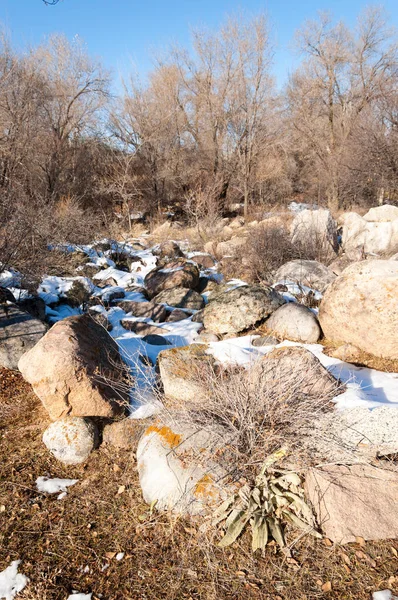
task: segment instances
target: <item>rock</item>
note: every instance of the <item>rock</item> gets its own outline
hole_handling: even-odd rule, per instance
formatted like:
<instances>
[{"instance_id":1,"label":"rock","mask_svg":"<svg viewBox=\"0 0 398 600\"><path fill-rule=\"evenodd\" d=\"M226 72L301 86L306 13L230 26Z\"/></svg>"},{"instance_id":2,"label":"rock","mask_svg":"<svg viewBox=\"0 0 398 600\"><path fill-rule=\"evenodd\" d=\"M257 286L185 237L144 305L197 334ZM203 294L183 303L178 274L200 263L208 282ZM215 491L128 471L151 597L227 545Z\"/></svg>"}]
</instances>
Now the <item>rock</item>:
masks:
<instances>
[{"instance_id":1,"label":"rock","mask_svg":"<svg viewBox=\"0 0 398 600\"><path fill-rule=\"evenodd\" d=\"M209 241L204 244L204 250L207 254L212 255L214 255L216 251L217 243L214 241Z\"/></svg>"},{"instance_id":2,"label":"rock","mask_svg":"<svg viewBox=\"0 0 398 600\"><path fill-rule=\"evenodd\" d=\"M343 224L342 245L345 252L348 256L355 255L360 250L365 254L388 256L394 254L398 251L398 219L391 221L369 221L352 212L342 215L341 220Z\"/></svg>"},{"instance_id":3,"label":"rock","mask_svg":"<svg viewBox=\"0 0 398 600\"><path fill-rule=\"evenodd\" d=\"M209 344L207 343L214 342L218 342L219 338L216 334L209 331L203 331L194 341L194 343Z\"/></svg>"},{"instance_id":4,"label":"rock","mask_svg":"<svg viewBox=\"0 0 398 600\"><path fill-rule=\"evenodd\" d=\"M281 266L276 272L274 276L274 283L292 283L304 285L313 288L322 292L326 289L329 284L334 281L336 277L330 269L318 261L310 260L303 260L299 259L290 261Z\"/></svg>"},{"instance_id":5,"label":"rock","mask_svg":"<svg viewBox=\"0 0 398 600\"><path fill-rule=\"evenodd\" d=\"M262 359L263 371L261 376L272 385L280 385L280 382L288 382L292 390L301 397L329 398L330 400L343 392L345 388L336 380L310 351L302 347L288 346L276 348Z\"/></svg>"},{"instance_id":6,"label":"rock","mask_svg":"<svg viewBox=\"0 0 398 600\"><path fill-rule=\"evenodd\" d=\"M171 222L167 221L164 222L164 223L156 227L152 230L152 235L156 237L165 235L169 233L171 229Z\"/></svg>"},{"instance_id":7,"label":"rock","mask_svg":"<svg viewBox=\"0 0 398 600\"><path fill-rule=\"evenodd\" d=\"M118 449L129 450L134 450L136 447L140 437L143 432L143 425L138 419L125 418L125 419L104 425L102 437L103 443L114 447Z\"/></svg>"},{"instance_id":8,"label":"rock","mask_svg":"<svg viewBox=\"0 0 398 600\"><path fill-rule=\"evenodd\" d=\"M18 363L23 354L33 348L46 332L47 328L41 321L32 317L29 313L22 310L14 304L0 304L0 366L14 370L18 369Z\"/></svg>"},{"instance_id":9,"label":"rock","mask_svg":"<svg viewBox=\"0 0 398 600\"><path fill-rule=\"evenodd\" d=\"M354 262L357 262L353 260L352 255L350 256L344 255L339 257L335 260L329 265L329 269L337 276L341 274L345 268L346 268ZM361 256L360 258L359 256L358 261L361 260Z\"/></svg>"},{"instance_id":10,"label":"rock","mask_svg":"<svg viewBox=\"0 0 398 600\"><path fill-rule=\"evenodd\" d=\"M195 515L213 511L233 490L232 485L228 485L227 470L215 461L216 452L229 443L225 431L216 427L206 430L173 421L172 423L157 421L147 428L137 447L137 461L140 484L145 502L149 504L156 503L156 510L171 510L179 513Z\"/></svg>"},{"instance_id":11,"label":"rock","mask_svg":"<svg viewBox=\"0 0 398 600\"><path fill-rule=\"evenodd\" d=\"M29 382L53 420L66 416L87 416L110 417L123 413L128 402L128 393L119 387L125 373L125 366L121 359L117 345L104 328L93 320L91 316L87 314L67 318L54 324L42 339L28 352L21 357L18 366L25 380Z\"/></svg>"},{"instance_id":12,"label":"rock","mask_svg":"<svg viewBox=\"0 0 398 600\"><path fill-rule=\"evenodd\" d=\"M108 332L112 331L113 327L109 320L108 319L107 315L102 312L100 312L96 311L91 308L88 312L92 319L102 327Z\"/></svg>"},{"instance_id":13,"label":"rock","mask_svg":"<svg viewBox=\"0 0 398 600\"><path fill-rule=\"evenodd\" d=\"M209 269L214 267L216 263L215 259L209 254L198 254L193 256L192 256L190 260L191 260L200 266L206 269Z\"/></svg>"},{"instance_id":14,"label":"rock","mask_svg":"<svg viewBox=\"0 0 398 600\"><path fill-rule=\"evenodd\" d=\"M144 342L151 345L162 346L172 345L171 342L162 336L157 334L148 334L143 337L142 340Z\"/></svg>"},{"instance_id":15,"label":"rock","mask_svg":"<svg viewBox=\"0 0 398 600\"><path fill-rule=\"evenodd\" d=\"M167 318L167 322L178 322L182 320L184 320L190 317L190 314L187 313L182 310L177 308L172 311L171 312Z\"/></svg>"},{"instance_id":16,"label":"rock","mask_svg":"<svg viewBox=\"0 0 398 600\"><path fill-rule=\"evenodd\" d=\"M173 289L178 287L181 288L194 289L198 286L200 274L198 267L192 263L181 261L182 262L171 263L168 268L157 268L149 272L146 276L144 282L150 297L153 298L165 290Z\"/></svg>"},{"instance_id":17,"label":"rock","mask_svg":"<svg viewBox=\"0 0 398 600\"><path fill-rule=\"evenodd\" d=\"M37 296L33 296L18 301L18 306L23 310L27 312L37 319L44 321L46 317L46 306L44 301L41 297Z\"/></svg>"},{"instance_id":18,"label":"rock","mask_svg":"<svg viewBox=\"0 0 398 600\"><path fill-rule=\"evenodd\" d=\"M356 537L362 537L366 540L394 539L398 537L398 473L385 470L368 465L355 464L350 466L342 465L332 465L310 470L305 480L305 489L307 497L313 505L318 521L324 532L326 537L336 543L356 542Z\"/></svg>"},{"instance_id":19,"label":"rock","mask_svg":"<svg viewBox=\"0 0 398 600\"><path fill-rule=\"evenodd\" d=\"M233 333L237 333L254 326L257 323L263 320L284 303L284 299L270 287L250 286L243 286L217 295L203 310L202 317L205 328L217 334Z\"/></svg>"},{"instance_id":20,"label":"rock","mask_svg":"<svg viewBox=\"0 0 398 600\"><path fill-rule=\"evenodd\" d=\"M280 339L284 339L311 344L315 343L319 340L321 333L317 318L310 309L302 305L294 303L289 303L282 306L275 311L266 322L267 328Z\"/></svg>"},{"instance_id":21,"label":"rock","mask_svg":"<svg viewBox=\"0 0 398 600\"><path fill-rule=\"evenodd\" d=\"M169 306L180 308L184 308L192 310L199 310L204 307L205 303L203 297L197 292L193 290L182 287L177 287L173 289L165 289L153 298L154 303L163 303Z\"/></svg>"},{"instance_id":22,"label":"rock","mask_svg":"<svg viewBox=\"0 0 398 600\"><path fill-rule=\"evenodd\" d=\"M125 292L122 287L118 287L116 288L108 289L103 292L101 297L103 302L105 306L109 306L110 303L114 301L125 297Z\"/></svg>"},{"instance_id":23,"label":"rock","mask_svg":"<svg viewBox=\"0 0 398 600\"><path fill-rule=\"evenodd\" d=\"M280 343L280 341L276 338L272 336L268 335L267 336L263 336L254 338L251 343L253 347L259 347L271 345L276 345Z\"/></svg>"},{"instance_id":24,"label":"rock","mask_svg":"<svg viewBox=\"0 0 398 600\"><path fill-rule=\"evenodd\" d=\"M216 251L217 256L222 256L220 257L229 256L235 256L239 249L246 245L247 241L247 237L240 237L236 236L227 241L221 242L217 244Z\"/></svg>"},{"instance_id":25,"label":"rock","mask_svg":"<svg viewBox=\"0 0 398 600\"><path fill-rule=\"evenodd\" d=\"M98 435L97 428L91 420L78 417L65 417L50 424L43 434L43 441L47 448L56 459L65 464L70 465L79 464L86 461L98 442Z\"/></svg>"},{"instance_id":26,"label":"rock","mask_svg":"<svg viewBox=\"0 0 398 600\"><path fill-rule=\"evenodd\" d=\"M164 328L158 327L149 323L144 322L140 321L135 321L126 319L122 319L120 322L123 328L136 334L144 336L155 334L155 335L163 333L168 333L168 330Z\"/></svg>"},{"instance_id":27,"label":"rock","mask_svg":"<svg viewBox=\"0 0 398 600\"><path fill-rule=\"evenodd\" d=\"M125 289L126 292L136 292L138 295L138 293L144 296L144 298L149 299L147 295L147 290L143 287L139 286L135 284L128 285Z\"/></svg>"},{"instance_id":28,"label":"rock","mask_svg":"<svg viewBox=\"0 0 398 600\"><path fill-rule=\"evenodd\" d=\"M373 207L364 215L363 219L370 222L390 222L398 220L398 206L388 205L383 205L381 206Z\"/></svg>"},{"instance_id":29,"label":"rock","mask_svg":"<svg viewBox=\"0 0 398 600\"><path fill-rule=\"evenodd\" d=\"M293 243L309 242L314 244L317 248L321 248L327 255L332 256L336 255L337 245L337 226L329 210L324 209L312 210L306 209L297 213L291 225L291 234Z\"/></svg>"},{"instance_id":30,"label":"rock","mask_svg":"<svg viewBox=\"0 0 398 600\"><path fill-rule=\"evenodd\" d=\"M16 303L16 299L15 298L11 291L7 288L6 287L0 286L0 304L1 304L5 305L7 302Z\"/></svg>"},{"instance_id":31,"label":"rock","mask_svg":"<svg viewBox=\"0 0 398 600\"><path fill-rule=\"evenodd\" d=\"M357 407L320 415L310 432L311 440L318 439L317 447L323 457L334 463L346 463L370 461L381 457L398 454L398 411L394 407L387 405L381 405L375 408Z\"/></svg>"},{"instance_id":32,"label":"rock","mask_svg":"<svg viewBox=\"0 0 398 600\"><path fill-rule=\"evenodd\" d=\"M354 363L360 361L361 355L362 353L360 349L355 346L351 344L345 344L329 352L329 356L333 357L346 362Z\"/></svg>"},{"instance_id":33,"label":"rock","mask_svg":"<svg viewBox=\"0 0 398 600\"><path fill-rule=\"evenodd\" d=\"M184 254L178 244L175 241L169 240L160 244L158 254L160 261L167 262L167 258L168 259L184 258Z\"/></svg>"},{"instance_id":34,"label":"rock","mask_svg":"<svg viewBox=\"0 0 398 600\"><path fill-rule=\"evenodd\" d=\"M136 317L146 317L150 319L155 322L163 322L166 320L168 313L164 306L160 304L155 301L143 302L138 302L127 300L118 303L118 305L121 309L127 313L132 313Z\"/></svg>"},{"instance_id":35,"label":"rock","mask_svg":"<svg viewBox=\"0 0 398 600\"><path fill-rule=\"evenodd\" d=\"M322 329L326 338L334 343L345 344L351 344L366 352L383 358L398 359L398 263L394 261L375 260L356 263L348 267L327 290L320 304L319 318Z\"/></svg>"},{"instance_id":36,"label":"rock","mask_svg":"<svg viewBox=\"0 0 398 600\"><path fill-rule=\"evenodd\" d=\"M164 403L167 408L174 407L183 407L187 403L200 404L201 400L207 396L206 377L210 377L214 374L215 364L214 358L206 353L207 346L195 345L180 347L162 351L158 357L158 362L160 375L163 386L165 397Z\"/></svg>"}]
</instances>

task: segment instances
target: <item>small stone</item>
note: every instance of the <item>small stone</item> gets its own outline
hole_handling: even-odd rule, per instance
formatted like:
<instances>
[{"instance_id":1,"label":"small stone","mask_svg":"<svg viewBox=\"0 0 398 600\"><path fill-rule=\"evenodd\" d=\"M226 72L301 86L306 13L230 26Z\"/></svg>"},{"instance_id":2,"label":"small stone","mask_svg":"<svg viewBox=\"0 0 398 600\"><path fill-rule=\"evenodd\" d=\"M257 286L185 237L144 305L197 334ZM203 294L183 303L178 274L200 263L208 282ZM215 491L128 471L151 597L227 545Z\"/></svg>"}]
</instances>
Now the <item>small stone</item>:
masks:
<instances>
[{"instance_id":1,"label":"small stone","mask_svg":"<svg viewBox=\"0 0 398 600\"><path fill-rule=\"evenodd\" d=\"M54 457L62 463L71 465L85 462L97 444L98 436L97 428L92 421L86 418L76 417L65 417L50 424L43 434L43 442Z\"/></svg>"},{"instance_id":2,"label":"small stone","mask_svg":"<svg viewBox=\"0 0 398 600\"><path fill-rule=\"evenodd\" d=\"M142 339L142 341L148 344L152 345L161 346L172 345L170 341L169 341L164 337L160 335L156 334L148 334L150 335L145 335Z\"/></svg>"}]
</instances>

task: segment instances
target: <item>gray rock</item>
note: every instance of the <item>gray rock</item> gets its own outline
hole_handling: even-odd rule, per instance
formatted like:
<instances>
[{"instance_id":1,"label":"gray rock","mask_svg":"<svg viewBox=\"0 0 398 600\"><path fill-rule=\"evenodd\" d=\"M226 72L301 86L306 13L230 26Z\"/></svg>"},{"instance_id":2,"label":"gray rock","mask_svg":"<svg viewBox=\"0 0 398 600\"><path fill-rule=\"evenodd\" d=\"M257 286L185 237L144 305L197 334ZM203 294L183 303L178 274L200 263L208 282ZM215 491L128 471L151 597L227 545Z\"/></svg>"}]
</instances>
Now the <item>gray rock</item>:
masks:
<instances>
[{"instance_id":1,"label":"gray rock","mask_svg":"<svg viewBox=\"0 0 398 600\"><path fill-rule=\"evenodd\" d=\"M37 296L34 296L18 301L18 306L23 310L27 312L37 319L44 321L46 316L46 306L44 301L41 297Z\"/></svg>"},{"instance_id":2,"label":"gray rock","mask_svg":"<svg viewBox=\"0 0 398 600\"><path fill-rule=\"evenodd\" d=\"M302 305L294 303L289 303L277 309L266 322L266 327L279 338L294 341L306 343L315 343L319 340L321 333L317 318L310 309Z\"/></svg>"},{"instance_id":3,"label":"gray rock","mask_svg":"<svg viewBox=\"0 0 398 600\"><path fill-rule=\"evenodd\" d=\"M85 462L97 444L98 434L96 426L90 419L78 417L65 417L50 424L43 434L43 442L54 457L62 463L70 465L79 464Z\"/></svg>"},{"instance_id":4,"label":"gray rock","mask_svg":"<svg viewBox=\"0 0 398 600\"><path fill-rule=\"evenodd\" d=\"M18 369L18 363L23 354L33 348L46 332L47 328L42 321L34 318L27 312L23 311L17 306L13 304L0 305L0 366L14 370Z\"/></svg>"},{"instance_id":5,"label":"gray rock","mask_svg":"<svg viewBox=\"0 0 398 600\"><path fill-rule=\"evenodd\" d=\"M197 292L193 290L181 287L177 287L173 289L168 289L163 291L154 297L153 301L157 303L163 303L178 308L185 308L193 310L200 310L205 304L203 297Z\"/></svg>"},{"instance_id":6,"label":"gray rock","mask_svg":"<svg viewBox=\"0 0 398 600\"><path fill-rule=\"evenodd\" d=\"M104 426L102 438L103 443L114 447L118 449L129 450L135 450L139 438L143 431L143 427L139 420L127 418L122 420L107 424Z\"/></svg>"},{"instance_id":7,"label":"gray rock","mask_svg":"<svg viewBox=\"0 0 398 600\"><path fill-rule=\"evenodd\" d=\"M131 331L139 335L145 336L154 334L159 336L161 333L165 333L165 329L145 322L135 321L130 320L126 319L121 319L120 323L125 330Z\"/></svg>"},{"instance_id":8,"label":"gray rock","mask_svg":"<svg viewBox=\"0 0 398 600\"><path fill-rule=\"evenodd\" d=\"M144 342L151 345L162 346L172 345L171 342L162 336L157 334L148 334L143 337L142 340Z\"/></svg>"},{"instance_id":9,"label":"gray rock","mask_svg":"<svg viewBox=\"0 0 398 600\"><path fill-rule=\"evenodd\" d=\"M157 301L142 302L138 302L127 300L118 303L118 306L127 313L132 313L136 317L146 317L150 319L155 322L162 322L166 320L168 314L167 311L163 305L156 302Z\"/></svg>"},{"instance_id":10,"label":"gray rock","mask_svg":"<svg viewBox=\"0 0 398 600\"><path fill-rule=\"evenodd\" d=\"M187 313L182 310L177 308L171 312L167 318L167 322L177 322L183 320L184 320L190 317L190 314Z\"/></svg>"},{"instance_id":11,"label":"gray rock","mask_svg":"<svg viewBox=\"0 0 398 600\"><path fill-rule=\"evenodd\" d=\"M263 336L259 337L256 337L256 338L252 340L252 346L257 347L259 347L271 345L276 345L280 343L278 339L272 336Z\"/></svg>"},{"instance_id":12,"label":"gray rock","mask_svg":"<svg viewBox=\"0 0 398 600\"><path fill-rule=\"evenodd\" d=\"M149 296L153 298L165 290L173 289L178 287L181 288L196 289L199 282L200 273L198 267L192 263L188 262L183 259L177 259L167 264L167 267L159 267L151 271L145 276L144 283L147 289Z\"/></svg>"},{"instance_id":13,"label":"gray rock","mask_svg":"<svg viewBox=\"0 0 398 600\"><path fill-rule=\"evenodd\" d=\"M237 333L249 328L260 322L270 315L280 306L285 302L282 296L276 292L271 287L249 286L245 286L236 288L218 295L204 308L202 316L205 328L217 334Z\"/></svg>"},{"instance_id":14,"label":"gray rock","mask_svg":"<svg viewBox=\"0 0 398 600\"><path fill-rule=\"evenodd\" d=\"M276 272L274 276L274 283L292 283L301 284L323 292L329 284L335 280L336 276L330 269L318 261L310 260L292 260L280 267Z\"/></svg>"}]
</instances>

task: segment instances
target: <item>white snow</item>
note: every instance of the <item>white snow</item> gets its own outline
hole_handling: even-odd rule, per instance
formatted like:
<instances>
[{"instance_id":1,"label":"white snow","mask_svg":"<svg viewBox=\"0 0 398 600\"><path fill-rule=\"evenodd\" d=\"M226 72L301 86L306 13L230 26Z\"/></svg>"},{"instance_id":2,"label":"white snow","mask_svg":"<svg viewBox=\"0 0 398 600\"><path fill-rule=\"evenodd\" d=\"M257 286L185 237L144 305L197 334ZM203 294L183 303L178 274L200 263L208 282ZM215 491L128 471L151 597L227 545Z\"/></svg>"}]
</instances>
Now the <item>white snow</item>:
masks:
<instances>
[{"instance_id":1,"label":"white snow","mask_svg":"<svg viewBox=\"0 0 398 600\"><path fill-rule=\"evenodd\" d=\"M117 553L115 558L116 558L117 561L121 561L124 558L125 554L124 552L120 552L118 553Z\"/></svg>"},{"instance_id":2,"label":"white snow","mask_svg":"<svg viewBox=\"0 0 398 600\"><path fill-rule=\"evenodd\" d=\"M73 479L47 478L47 477L42 476L37 478L36 483L38 491L50 494L54 494L62 492L58 497L59 500L63 499L66 495L68 486L69 487L76 484L79 480Z\"/></svg>"},{"instance_id":3,"label":"white snow","mask_svg":"<svg viewBox=\"0 0 398 600\"><path fill-rule=\"evenodd\" d=\"M68 596L67 600L91 600L92 596L92 593L87 594L75 592L72 593L72 594Z\"/></svg>"},{"instance_id":4,"label":"white snow","mask_svg":"<svg viewBox=\"0 0 398 600\"><path fill-rule=\"evenodd\" d=\"M14 560L4 571L0 572L0 599L9 600L13 600L17 594L24 589L28 582L28 578L24 575L18 572L18 567L21 561L19 560Z\"/></svg>"}]
</instances>

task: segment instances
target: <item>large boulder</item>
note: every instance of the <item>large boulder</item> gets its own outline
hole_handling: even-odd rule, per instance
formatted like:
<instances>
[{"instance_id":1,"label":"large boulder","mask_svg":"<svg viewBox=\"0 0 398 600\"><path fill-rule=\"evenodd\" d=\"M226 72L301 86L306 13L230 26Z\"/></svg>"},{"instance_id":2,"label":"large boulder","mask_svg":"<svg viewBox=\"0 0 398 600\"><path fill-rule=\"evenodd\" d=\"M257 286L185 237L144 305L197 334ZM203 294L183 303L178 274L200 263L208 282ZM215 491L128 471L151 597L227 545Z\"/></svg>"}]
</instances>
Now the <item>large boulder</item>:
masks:
<instances>
[{"instance_id":1,"label":"large boulder","mask_svg":"<svg viewBox=\"0 0 398 600\"><path fill-rule=\"evenodd\" d=\"M23 376L30 384L53 420L67 416L82 416L112 417L123 412L129 400L126 386L120 386L126 371L115 342L101 325L87 315L69 317L56 323L36 345L19 360L18 366Z\"/></svg>"},{"instance_id":2,"label":"large boulder","mask_svg":"<svg viewBox=\"0 0 398 600\"><path fill-rule=\"evenodd\" d=\"M383 205L381 206L373 207L365 214L363 218L367 221L372 222L390 222L398 220L398 206L388 205Z\"/></svg>"},{"instance_id":3,"label":"large boulder","mask_svg":"<svg viewBox=\"0 0 398 600\"><path fill-rule=\"evenodd\" d=\"M266 322L267 328L280 339L284 339L306 343L316 343L319 339L321 332L317 319L313 312L308 308L302 305L294 303L290 303L282 306L276 310Z\"/></svg>"},{"instance_id":4,"label":"large boulder","mask_svg":"<svg viewBox=\"0 0 398 600\"><path fill-rule=\"evenodd\" d=\"M326 291L321 302L319 314L320 323L324 334L327 339L333 342L342 344L347 343L351 344L366 352L383 358L398 359L398 262L394 261L375 260L356 263L346 268L343 272Z\"/></svg>"},{"instance_id":5,"label":"large boulder","mask_svg":"<svg viewBox=\"0 0 398 600\"><path fill-rule=\"evenodd\" d=\"M159 257L159 262L167 262L170 260L184 257L184 254L179 246L176 242L172 240L167 240L169 241L162 242L159 246L157 253Z\"/></svg>"},{"instance_id":6,"label":"large boulder","mask_svg":"<svg viewBox=\"0 0 398 600\"><path fill-rule=\"evenodd\" d=\"M236 333L240 332L252 327L266 318L284 303L284 298L270 287L264 287L248 285L236 288L217 295L204 309L201 317L205 328L217 334Z\"/></svg>"},{"instance_id":7,"label":"large boulder","mask_svg":"<svg viewBox=\"0 0 398 600\"><path fill-rule=\"evenodd\" d=\"M319 249L328 256L335 256L337 248L337 226L329 210L325 209L311 210L306 209L297 213L291 224L291 235L293 243L310 243Z\"/></svg>"},{"instance_id":8,"label":"large boulder","mask_svg":"<svg viewBox=\"0 0 398 600\"><path fill-rule=\"evenodd\" d=\"M342 215L341 220L343 225L342 242L343 248L347 255L356 255L359 249L365 254L374 254L388 256L395 254L398 250L398 219L391 221L384 220L376 221L371 221L362 217L356 213L351 212Z\"/></svg>"},{"instance_id":9,"label":"large boulder","mask_svg":"<svg viewBox=\"0 0 398 600\"><path fill-rule=\"evenodd\" d=\"M0 366L14 370L18 369L18 363L23 354L27 352L34 347L45 334L48 329L45 324L28 313L22 310L14 304L0 304Z\"/></svg>"},{"instance_id":10,"label":"large boulder","mask_svg":"<svg viewBox=\"0 0 398 600\"><path fill-rule=\"evenodd\" d=\"M96 426L91 420L78 417L67 417L58 420L50 424L43 434L43 442L54 457L61 462L68 465L80 464L86 461L90 454L98 443L98 432Z\"/></svg>"},{"instance_id":11,"label":"large boulder","mask_svg":"<svg viewBox=\"0 0 398 600\"><path fill-rule=\"evenodd\" d=\"M216 451L229 443L225 431L219 428L204 429L184 423L157 421L146 430L137 447L137 463L140 483L144 499L149 504L156 503L157 510L172 510L180 513L199 514L214 510L224 499L232 493L230 486L228 490L227 471L215 461Z\"/></svg>"},{"instance_id":12,"label":"large boulder","mask_svg":"<svg viewBox=\"0 0 398 600\"><path fill-rule=\"evenodd\" d=\"M334 542L341 543L355 542L357 537L361 537L367 540L376 540L398 538L398 472L385 470L369 465L356 464L351 466L343 465L330 465L310 470L305 481L305 489L307 497L314 507L318 522L327 537Z\"/></svg>"},{"instance_id":13,"label":"large boulder","mask_svg":"<svg viewBox=\"0 0 398 600\"><path fill-rule=\"evenodd\" d=\"M119 421L112 422L105 425L102 434L102 442L115 448L126 450L134 450L143 431L142 422L136 419L126 418Z\"/></svg>"},{"instance_id":14,"label":"large boulder","mask_svg":"<svg viewBox=\"0 0 398 600\"><path fill-rule=\"evenodd\" d=\"M336 277L332 270L315 260L303 260L299 259L290 261L281 266L276 272L274 276L274 283L293 283L307 286L323 292L327 287Z\"/></svg>"},{"instance_id":15,"label":"large boulder","mask_svg":"<svg viewBox=\"0 0 398 600\"><path fill-rule=\"evenodd\" d=\"M205 303L203 297L199 293L194 290L181 287L177 287L172 289L166 289L156 296L154 297L153 301L157 303L161 303L178 308L185 308L193 310L199 310L204 307Z\"/></svg>"},{"instance_id":16,"label":"large boulder","mask_svg":"<svg viewBox=\"0 0 398 600\"><path fill-rule=\"evenodd\" d=\"M170 263L167 267L153 269L147 274L144 280L145 285L150 298L154 297L164 290L179 287L190 289L196 289L199 283L200 272L198 268L195 264L180 259Z\"/></svg>"},{"instance_id":17,"label":"large boulder","mask_svg":"<svg viewBox=\"0 0 398 600\"><path fill-rule=\"evenodd\" d=\"M213 375L215 362L211 355L206 354L207 345L195 344L190 346L175 348L163 351L159 354L158 359L159 370L165 397L164 402L167 407L185 407L186 404L196 404L200 405L201 401L207 397L208 391L208 386L205 380Z\"/></svg>"},{"instance_id":18,"label":"large boulder","mask_svg":"<svg viewBox=\"0 0 398 600\"><path fill-rule=\"evenodd\" d=\"M192 256L190 260L191 260L200 266L206 269L209 269L214 267L216 263L215 259L209 254L196 254Z\"/></svg>"}]
</instances>

